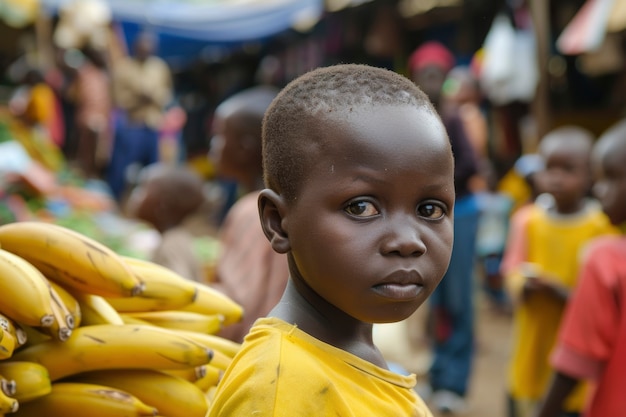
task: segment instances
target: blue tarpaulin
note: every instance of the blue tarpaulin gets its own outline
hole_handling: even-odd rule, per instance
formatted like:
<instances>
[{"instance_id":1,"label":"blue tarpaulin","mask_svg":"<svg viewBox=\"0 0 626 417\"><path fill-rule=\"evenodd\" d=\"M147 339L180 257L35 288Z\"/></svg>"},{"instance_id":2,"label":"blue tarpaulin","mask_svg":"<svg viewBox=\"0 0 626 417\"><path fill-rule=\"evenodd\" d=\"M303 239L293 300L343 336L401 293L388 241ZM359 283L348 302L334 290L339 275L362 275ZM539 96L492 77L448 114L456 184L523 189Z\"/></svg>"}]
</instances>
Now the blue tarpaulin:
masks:
<instances>
[{"instance_id":1,"label":"blue tarpaulin","mask_svg":"<svg viewBox=\"0 0 626 417\"><path fill-rule=\"evenodd\" d=\"M324 7L323 0L106 0L116 21L148 26L162 33L209 42L242 42L267 37L290 28L299 21L318 18L322 14ZM41 0L41 4L46 10L54 12L70 0Z\"/></svg>"},{"instance_id":2,"label":"blue tarpaulin","mask_svg":"<svg viewBox=\"0 0 626 417\"><path fill-rule=\"evenodd\" d=\"M113 20L121 24L126 39L129 43L139 30L148 29L157 34L160 40L159 54L170 61L180 61L197 54L208 47L229 47L252 41L260 41L290 29L295 25L304 21L315 21L322 15L324 8L324 0L103 0L109 6L112 13ZM48 13L55 14L70 0L41 0L41 5Z\"/></svg>"}]
</instances>

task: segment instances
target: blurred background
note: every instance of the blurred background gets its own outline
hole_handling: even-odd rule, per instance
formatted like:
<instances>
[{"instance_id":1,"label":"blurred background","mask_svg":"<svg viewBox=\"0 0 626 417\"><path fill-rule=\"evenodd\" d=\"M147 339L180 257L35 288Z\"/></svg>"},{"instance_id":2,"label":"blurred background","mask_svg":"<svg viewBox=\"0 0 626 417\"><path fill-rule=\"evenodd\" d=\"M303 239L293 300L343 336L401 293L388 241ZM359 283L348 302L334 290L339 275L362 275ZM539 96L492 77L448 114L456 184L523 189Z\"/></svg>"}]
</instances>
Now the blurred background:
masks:
<instances>
[{"instance_id":1,"label":"blurred background","mask_svg":"<svg viewBox=\"0 0 626 417\"><path fill-rule=\"evenodd\" d=\"M96 237L119 252L147 257L158 239L158 233L125 214L124 206L143 166L155 162L189 166L205 181L209 203L195 224L198 253L207 267L207 278L218 255L217 233L225 212L239 196L236 184L217 174L210 155L214 113L219 103L237 92L260 84L281 87L296 77L316 67L340 63L362 63L386 68L409 76L409 56L419 45L436 39L452 51L457 65L468 67L476 89L471 100L477 104L485 120L478 147L490 166L489 179L510 192L517 204L527 200L531 191L524 187L524 171L515 166L520 157L534 153L541 137L556 127L574 123L598 135L626 114L626 1L617 0L0 0L0 224L27 219L51 220ZM115 136L124 108L115 91L125 59L140 57L139 41L148 38L141 53L160 59L170 73L165 78L145 79L146 89L137 100L155 100L150 94L162 89L157 121L148 123L158 137L157 155L149 160L137 158L117 167L115 153L126 155L131 151L115 150ZM469 399L472 416L504 416L504 370L508 357L510 315L478 302L478 356ZM405 326L381 329L381 345L390 358L414 372L425 372L430 357L420 320L407 336ZM458 92L458 85L450 82L446 87L451 96ZM109 172L119 170L115 185Z\"/></svg>"}]
</instances>

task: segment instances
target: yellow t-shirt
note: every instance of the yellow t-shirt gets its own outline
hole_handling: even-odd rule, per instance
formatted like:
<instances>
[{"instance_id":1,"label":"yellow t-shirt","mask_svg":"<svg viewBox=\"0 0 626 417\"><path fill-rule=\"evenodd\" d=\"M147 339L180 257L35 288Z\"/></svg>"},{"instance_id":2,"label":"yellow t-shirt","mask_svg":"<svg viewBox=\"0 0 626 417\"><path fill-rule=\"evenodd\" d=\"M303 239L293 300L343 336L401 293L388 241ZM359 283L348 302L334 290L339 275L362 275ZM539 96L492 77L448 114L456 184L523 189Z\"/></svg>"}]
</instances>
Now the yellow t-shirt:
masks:
<instances>
[{"instance_id":1,"label":"yellow t-shirt","mask_svg":"<svg viewBox=\"0 0 626 417\"><path fill-rule=\"evenodd\" d=\"M590 202L582 212L568 216L558 216L537 205L530 208L525 226L525 262L533 265L543 277L554 279L571 290L576 285L581 251L592 238L609 233L617 233L615 229L596 203ZM512 397L517 400L540 400L544 395L552 375L552 370L548 361L550 353L554 345L565 304L545 294L539 293L517 304L514 313L514 332L513 351L510 364L509 387ZM569 411L581 411L584 405L585 395L585 386L581 384L567 400L564 408ZM520 266L506 276L508 287L516 292L521 290L525 278Z\"/></svg>"},{"instance_id":2,"label":"yellow t-shirt","mask_svg":"<svg viewBox=\"0 0 626 417\"><path fill-rule=\"evenodd\" d=\"M354 355L318 340L294 326L276 318L261 318L256 322L218 386L208 416L213 417L243 417L292 416L305 417L335 416L348 417L396 417L401 416L432 417L431 413L413 389L416 383L415 375L408 376L400 375L379 367Z\"/></svg>"}]
</instances>

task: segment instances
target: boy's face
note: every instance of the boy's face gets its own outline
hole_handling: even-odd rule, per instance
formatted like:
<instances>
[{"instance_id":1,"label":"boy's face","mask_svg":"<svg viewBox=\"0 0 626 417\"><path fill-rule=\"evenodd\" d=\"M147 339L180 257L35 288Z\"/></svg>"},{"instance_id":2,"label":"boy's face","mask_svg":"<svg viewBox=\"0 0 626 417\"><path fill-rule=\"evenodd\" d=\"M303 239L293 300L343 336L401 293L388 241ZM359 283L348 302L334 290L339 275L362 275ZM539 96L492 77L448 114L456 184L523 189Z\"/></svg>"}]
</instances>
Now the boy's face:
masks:
<instances>
[{"instance_id":1,"label":"boy's face","mask_svg":"<svg viewBox=\"0 0 626 417\"><path fill-rule=\"evenodd\" d=\"M554 198L558 211L567 212L578 210L581 199L588 193L590 186L589 157L578 150L570 149L565 146L553 146L550 151L543 155L545 160L545 169L539 172L535 175L538 187L541 191L551 194Z\"/></svg>"},{"instance_id":2,"label":"boy's face","mask_svg":"<svg viewBox=\"0 0 626 417\"><path fill-rule=\"evenodd\" d=\"M244 139L241 132L237 128L237 121L235 115L225 116L216 114L212 127L213 133L211 144L210 156L216 165L217 170L222 177L238 180L243 179L252 168L250 160L250 152L244 145ZM261 159L259 146L258 155L256 159Z\"/></svg>"},{"instance_id":3,"label":"boy's face","mask_svg":"<svg viewBox=\"0 0 626 417\"><path fill-rule=\"evenodd\" d=\"M620 225L626 222L626 166L623 160L617 156L611 154L611 148L604 147L593 152L592 163L595 181L593 189L595 195L602 205L603 209L613 224Z\"/></svg>"},{"instance_id":4,"label":"boy's face","mask_svg":"<svg viewBox=\"0 0 626 417\"><path fill-rule=\"evenodd\" d=\"M160 203L158 190L153 181L146 179L140 182L133 190L130 195L126 204L126 210L128 215L132 217L149 223L154 224L156 217L156 212Z\"/></svg>"},{"instance_id":5,"label":"boy's face","mask_svg":"<svg viewBox=\"0 0 626 417\"><path fill-rule=\"evenodd\" d=\"M428 111L406 106L387 106L374 109L357 107L352 111L340 111L317 124L323 144L307 165L307 174L294 201L289 203L283 224L293 258L291 274L292 279L303 282L324 300L353 318L368 323L397 321L407 318L425 301L439 283L448 266L453 240L453 210L455 195L453 181L453 162L447 137L439 119ZM322 311L329 306L322 300L314 308Z\"/></svg>"}]
</instances>

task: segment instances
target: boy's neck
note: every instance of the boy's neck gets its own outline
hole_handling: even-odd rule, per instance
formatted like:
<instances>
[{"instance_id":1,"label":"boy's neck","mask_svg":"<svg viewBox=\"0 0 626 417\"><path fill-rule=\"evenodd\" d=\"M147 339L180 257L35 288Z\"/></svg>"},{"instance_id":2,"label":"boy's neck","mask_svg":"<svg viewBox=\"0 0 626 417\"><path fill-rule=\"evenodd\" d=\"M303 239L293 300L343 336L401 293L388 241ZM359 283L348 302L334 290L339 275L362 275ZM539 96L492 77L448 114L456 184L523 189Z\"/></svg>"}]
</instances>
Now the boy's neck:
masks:
<instances>
[{"instance_id":1,"label":"boy's neck","mask_svg":"<svg viewBox=\"0 0 626 417\"><path fill-rule=\"evenodd\" d=\"M570 205L559 205L555 203L551 210L557 214L564 215L569 215L576 214L581 212L586 209L587 203L587 199L582 199Z\"/></svg>"},{"instance_id":2,"label":"boy's neck","mask_svg":"<svg viewBox=\"0 0 626 417\"><path fill-rule=\"evenodd\" d=\"M275 308L270 312L269 316L278 318L287 322L298 326L298 328L321 341L350 353L383 368L387 368L386 362L373 342L373 325L356 320L322 299L305 284L298 285L290 278L282 298Z\"/></svg>"}]
</instances>

